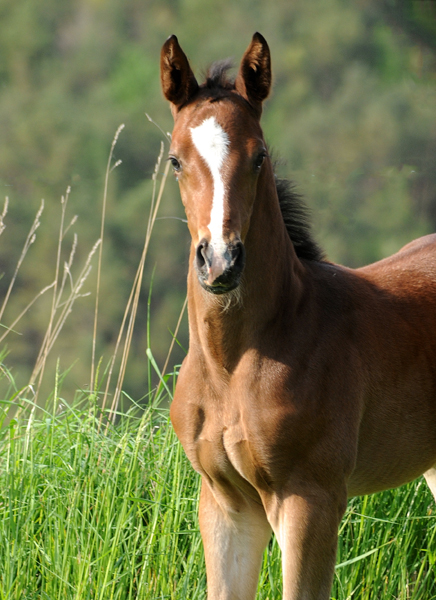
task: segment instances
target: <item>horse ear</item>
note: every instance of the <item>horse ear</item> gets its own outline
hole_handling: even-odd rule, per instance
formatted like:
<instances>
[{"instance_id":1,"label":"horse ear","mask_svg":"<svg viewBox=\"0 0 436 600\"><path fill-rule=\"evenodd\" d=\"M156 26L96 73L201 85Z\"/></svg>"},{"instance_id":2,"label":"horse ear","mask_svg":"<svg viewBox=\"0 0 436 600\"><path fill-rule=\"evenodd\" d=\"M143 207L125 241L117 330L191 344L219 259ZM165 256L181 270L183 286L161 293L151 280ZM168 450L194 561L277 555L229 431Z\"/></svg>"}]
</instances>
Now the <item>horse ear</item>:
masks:
<instances>
[{"instance_id":1,"label":"horse ear","mask_svg":"<svg viewBox=\"0 0 436 600\"><path fill-rule=\"evenodd\" d=\"M189 64L187 57L181 48L175 35L171 35L166 41L162 48L160 64L161 72L161 82L163 93L166 98L173 106L177 111L195 94L199 86Z\"/></svg>"},{"instance_id":2,"label":"horse ear","mask_svg":"<svg viewBox=\"0 0 436 600\"><path fill-rule=\"evenodd\" d=\"M251 43L247 49L242 59L239 71L235 81L235 88L257 111L261 112L261 106L263 102L269 94L271 86L271 64L270 51L267 43L265 39L260 33L256 32L253 36Z\"/></svg>"}]
</instances>

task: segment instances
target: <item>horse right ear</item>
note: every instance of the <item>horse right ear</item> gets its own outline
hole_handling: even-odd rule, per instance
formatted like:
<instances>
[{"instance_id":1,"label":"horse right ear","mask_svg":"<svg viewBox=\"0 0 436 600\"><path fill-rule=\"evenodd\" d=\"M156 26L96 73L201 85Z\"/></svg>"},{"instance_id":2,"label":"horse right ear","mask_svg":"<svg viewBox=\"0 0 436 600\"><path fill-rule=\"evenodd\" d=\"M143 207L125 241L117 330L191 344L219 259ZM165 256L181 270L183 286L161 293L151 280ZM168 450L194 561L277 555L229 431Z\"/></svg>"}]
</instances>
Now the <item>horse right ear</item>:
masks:
<instances>
[{"instance_id":1,"label":"horse right ear","mask_svg":"<svg viewBox=\"0 0 436 600\"><path fill-rule=\"evenodd\" d=\"M271 86L271 64L270 51L267 43L265 39L260 33L256 32L253 36L251 43L247 49L242 59L239 71L235 81L235 85L236 91L242 95L253 107L260 115L262 108L262 103L269 94Z\"/></svg>"},{"instance_id":2,"label":"horse right ear","mask_svg":"<svg viewBox=\"0 0 436 600\"><path fill-rule=\"evenodd\" d=\"M160 65L161 73L161 82L163 93L166 98L172 105L173 114L179 110L197 91L199 87L185 54L181 48L175 35L171 35L166 41L162 48Z\"/></svg>"}]
</instances>

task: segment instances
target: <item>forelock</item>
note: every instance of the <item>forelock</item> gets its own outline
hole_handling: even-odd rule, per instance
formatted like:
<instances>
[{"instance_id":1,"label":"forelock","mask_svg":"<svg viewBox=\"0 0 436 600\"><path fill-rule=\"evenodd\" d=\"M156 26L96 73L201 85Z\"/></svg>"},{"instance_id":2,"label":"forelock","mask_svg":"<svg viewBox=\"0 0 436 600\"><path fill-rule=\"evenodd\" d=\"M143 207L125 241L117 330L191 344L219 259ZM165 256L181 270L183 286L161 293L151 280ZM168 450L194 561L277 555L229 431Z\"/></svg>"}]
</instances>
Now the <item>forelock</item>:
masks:
<instances>
[{"instance_id":1,"label":"forelock","mask_svg":"<svg viewBox=\"0 0 436 600\"><path fill-rule=\"evenodd\" d=\"M214 62L209 68L206 74L206 79L202 86L203 87L210 90L235 90L235 84L234 77L230 77L228 71L234 66L231 59L226 59L220 61Z\"/></svg>"}]
</instances>

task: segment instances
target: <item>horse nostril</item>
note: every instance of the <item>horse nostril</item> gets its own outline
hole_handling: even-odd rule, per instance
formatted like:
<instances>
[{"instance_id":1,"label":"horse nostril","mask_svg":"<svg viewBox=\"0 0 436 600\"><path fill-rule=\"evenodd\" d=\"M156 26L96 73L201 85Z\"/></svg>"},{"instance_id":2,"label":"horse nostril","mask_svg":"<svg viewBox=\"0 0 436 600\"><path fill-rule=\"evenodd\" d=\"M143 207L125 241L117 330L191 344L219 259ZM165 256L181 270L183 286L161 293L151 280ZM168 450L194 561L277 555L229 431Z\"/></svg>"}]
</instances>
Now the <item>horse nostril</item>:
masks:
<instances>
[{"instance_id":1,"label":"horse nostril","mask_svg":"<svg viewBox=\"0 0 436 600\"><path fill-rule=\"evenodd\" d=\"M245 261L245 249L243 243L239 241L234 247L232 251L232 266L241 269L244 267Z\"/></svg>"},{"instance_id":2,"label":"horse nostril","mask_svg":"<svg viewBox=\"0 0 436 600\"><path fill-rule=\"evenodd\" d=\"M198 269L202 269L206 264L210 265L210 261L208 255L209 244L206 239L202 239L198 245L196 251L196 263Z\"/></svg>"}]
</instances>

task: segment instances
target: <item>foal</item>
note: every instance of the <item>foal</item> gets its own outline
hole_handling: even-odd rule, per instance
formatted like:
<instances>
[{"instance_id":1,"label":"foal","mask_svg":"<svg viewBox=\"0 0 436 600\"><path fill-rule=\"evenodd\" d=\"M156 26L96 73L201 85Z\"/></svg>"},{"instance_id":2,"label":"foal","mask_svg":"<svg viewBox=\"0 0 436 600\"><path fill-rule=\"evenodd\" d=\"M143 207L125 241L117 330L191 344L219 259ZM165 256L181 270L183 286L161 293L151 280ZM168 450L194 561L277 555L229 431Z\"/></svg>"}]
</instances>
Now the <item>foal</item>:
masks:
<instances>
[{"instance_id":1,"label":"foal","mask_svg":"<svg viewBox=\"0 0 436 600\"><path fill-rule=\"evenodd\" d=\"M192 238L188 279L190 347L179 376L170 414L174 428L194 468L201 474L200 525L205 551L209 600L254 600L262 554L274 530L283 555L284 600L328 600L334 571L338 527L349 496L367 494L401 485L424 473L432 491L436 493L436 334L436 234L416 240L391 257L356 271L324 261L301 217L301 204L276 181L260 125L262 103L269 94L271 82L270 52L265 39L257 32L243 57L235 82L227 80L223 66L214 66L205 83L199 86L175 35L168 39L161 50L161 77L163 93L170 103L175 122L169 158L178 180Z\"/></svg>"}]
</instances>

